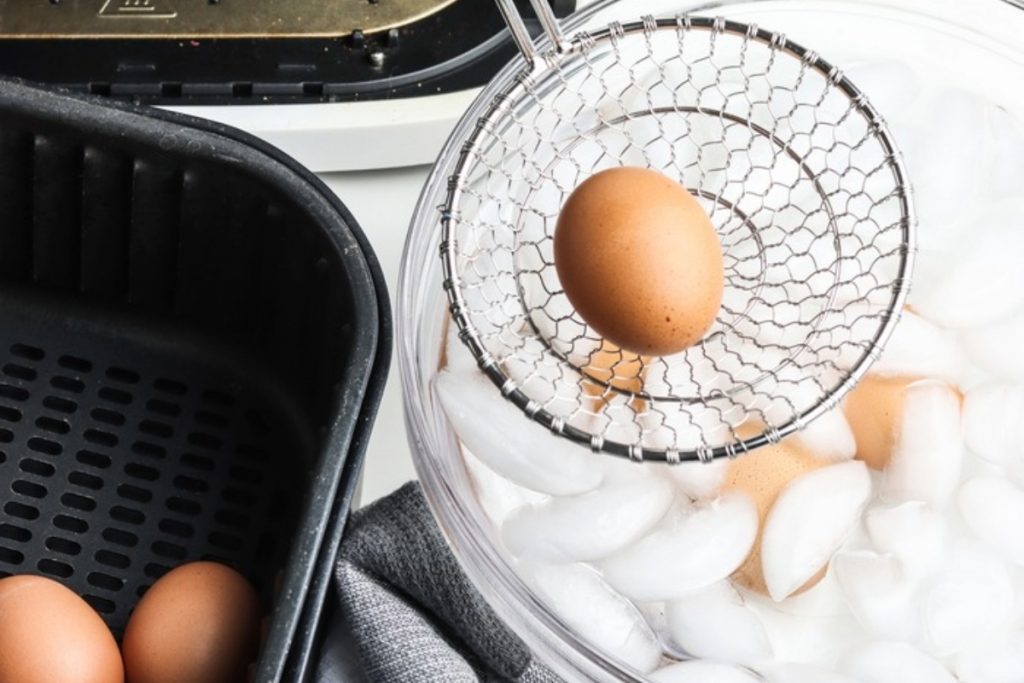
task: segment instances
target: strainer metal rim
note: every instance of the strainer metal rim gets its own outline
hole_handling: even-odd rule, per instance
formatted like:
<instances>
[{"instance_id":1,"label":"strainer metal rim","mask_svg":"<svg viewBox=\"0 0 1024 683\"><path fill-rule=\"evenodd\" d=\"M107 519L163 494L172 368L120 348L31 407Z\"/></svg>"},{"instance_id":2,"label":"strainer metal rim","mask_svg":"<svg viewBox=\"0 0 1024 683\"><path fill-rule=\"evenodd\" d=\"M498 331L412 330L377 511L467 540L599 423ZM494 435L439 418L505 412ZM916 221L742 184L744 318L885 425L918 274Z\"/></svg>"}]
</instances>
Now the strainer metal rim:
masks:
<instances>
[{"instance_id":1,"label":"strainer metal rim","mask_svg":"<svg viewBox=\"0 0 1024 683\"><path fill-rule=\"evenodd\" d=\"M917 241L917 223L908 175L903 159L882 116L841 70L808 49L787 39L784 34L733 20L684 14L659 20L649 16L629 24L613 23L601 31L581 32L568 41L561 42L507 75L506 83L496 84L496 94L471 125L464 143L449 150L459 154L448 180L444 204L439 207L442 234L439 249L442 262L443 284L449 303L449 312L464 345L469 348L479 366L501 392L530 419L549 429L552 433L599 452L640 461L676 463L698 461L705 462L724 457L733 458L744 453L780 441L836 407L875 363L900 319L908 295ZM840 384L813 406L782 425L748 438L739 438L720 446L703 446L690 451L650 448L609 440L566 423L566 419L549 412L524 393L485 348L475 330L468 324L465 300L461 292L452 229L453 210L463 190L459 181L485 136L491 132L490 123L508 111L508 102L517 102L527 93L536 76L556 67L562 61L576 57L599 45L639 33L648 34L666 29L711 31L758 40L794 57L824 76L832 85L840 89L868 123L874 136L881 144L892 173L901 211L902 248L898 272L893 281L893 294L875 336ZM449 165L443 155L436 167Z\"/></svg>"}]
</instances>

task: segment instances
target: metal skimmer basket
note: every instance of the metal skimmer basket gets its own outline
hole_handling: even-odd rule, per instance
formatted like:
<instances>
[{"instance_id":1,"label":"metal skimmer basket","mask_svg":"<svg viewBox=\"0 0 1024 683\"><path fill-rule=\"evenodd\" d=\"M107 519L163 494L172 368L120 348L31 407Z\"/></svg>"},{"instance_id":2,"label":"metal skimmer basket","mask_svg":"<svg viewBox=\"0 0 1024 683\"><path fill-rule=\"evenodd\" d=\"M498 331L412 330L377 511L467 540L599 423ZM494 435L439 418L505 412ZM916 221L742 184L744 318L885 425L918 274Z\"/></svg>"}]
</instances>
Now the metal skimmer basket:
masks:
<instances>
[{"instance_id":1,"label":"metal skimmer basket","mask_svg":"<svg viewBox=\"0 0 1024 683\"><path fill-rule=\"evenodd\" d=\"M510 0L498 0L527 64L510 76L461 148L441 214L443 268L454 322L482 368L510 401L553 432L601 451L636 459L675 462L731 456L781 439L836 406L879 354L902 311L912 267L915 227L906 173L896 148L879 114L837 68L779 34L731 21L691 16L644 21L565 39L544 2L533 2L548 39L537 48ZM564 294L553 263L553 234L561 206L581 181L602 170L623 165L651 167L677 180L700 200L718 231L725 257L725 295L718 318L702 342L675 356L636 356L609 345L578 316ZM622 268L644 268L623 256ZM611 281L591 283L594 288L616 288Z\"/></svg>"}]
</instances>

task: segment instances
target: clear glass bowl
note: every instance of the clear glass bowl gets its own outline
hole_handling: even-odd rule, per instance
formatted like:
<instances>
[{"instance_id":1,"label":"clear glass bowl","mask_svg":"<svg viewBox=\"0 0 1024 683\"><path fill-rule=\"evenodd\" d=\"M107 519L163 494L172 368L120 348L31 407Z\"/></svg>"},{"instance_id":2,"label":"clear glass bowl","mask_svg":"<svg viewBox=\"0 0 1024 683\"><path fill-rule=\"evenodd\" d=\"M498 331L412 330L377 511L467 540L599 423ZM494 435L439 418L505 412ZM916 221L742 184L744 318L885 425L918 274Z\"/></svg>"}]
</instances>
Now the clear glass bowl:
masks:
<instances>
[{"instance_id":1,"label":"clear glass bowl","mask_svg":"<svg viewBox=\"0 0 1024 683\"><path fill-rule=\"evenodd\" d=\"M439 369L446 327L447 301L442 287L439 212L458 150L482 110L497 90L523 66L519 59L511 64L486 88L453 133L425 187L411 227L402 264L398 314L399 365L403 383L407 424L416 466L431 508L464 570L501 618L515 630L544 662L567 680L645 680L641 675L588 644L540 601L517 575L501 544L499 535L477 499L457 439L439 405L432 381ZM598 2L572 18L566 31L603 26L612 20L636 20L635 11L665 16L685 12L719 15L779 31L838 65L892 60L903 61L953 87L964 85L1024 117L1024 91L1009 84L1024 82L1024 5L1017 0L977 0L969 5L947 0L888 0L871 2L840 0L781 0L698 2L686 0L646 0L642 2Z\"/></svg>"}]
</instances>

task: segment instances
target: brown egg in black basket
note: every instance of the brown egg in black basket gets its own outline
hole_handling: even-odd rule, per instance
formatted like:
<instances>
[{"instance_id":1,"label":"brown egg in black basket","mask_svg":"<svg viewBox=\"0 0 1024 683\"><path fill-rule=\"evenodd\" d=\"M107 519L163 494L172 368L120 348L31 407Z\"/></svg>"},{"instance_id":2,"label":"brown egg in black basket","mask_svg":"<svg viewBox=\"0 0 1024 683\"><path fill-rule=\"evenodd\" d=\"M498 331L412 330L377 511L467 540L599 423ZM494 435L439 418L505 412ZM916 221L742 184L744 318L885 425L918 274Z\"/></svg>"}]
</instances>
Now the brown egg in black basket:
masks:
<instances>
[{"instance_id":1,"label":"brown egg in black basket","mask_svg":"<svg viewBox=\"0 0 1024 683\"><path fill-rule=\"evenodd\" d=\"M313 175L262 142L227 127L156 110L91 101L0 80L0 491L0 575L36 574L57 580L88 601L119 639L133 609L153 582L183 563L206 559L235 568L256 587L270 627L255 672L256 680L306 680L334 556L387 368L390 328L387 298L376 260L350 214Z\"/></svg>"}]
</instances>

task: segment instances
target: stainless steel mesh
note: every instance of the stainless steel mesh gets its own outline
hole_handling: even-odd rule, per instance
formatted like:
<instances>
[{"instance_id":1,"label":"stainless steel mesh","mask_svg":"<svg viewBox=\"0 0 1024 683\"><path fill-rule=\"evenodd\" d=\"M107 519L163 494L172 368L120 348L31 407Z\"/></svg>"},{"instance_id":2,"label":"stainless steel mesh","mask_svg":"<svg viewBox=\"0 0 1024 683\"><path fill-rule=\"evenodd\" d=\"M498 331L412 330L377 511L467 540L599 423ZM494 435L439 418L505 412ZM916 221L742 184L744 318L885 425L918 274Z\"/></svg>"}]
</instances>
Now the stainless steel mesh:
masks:
<instances>
[{"instance_id":1,"label":"stainless steel mesh","mask_svg":"<svg viewBox=\"0 0 1024 683\"><path fill-rule=\"evenodd\" d=\"M441 214L443 261L452 317L483 370L529 416L559 434L612 454L673 462L730 455L780 439L834 406L877 356L903 306L911 265L914 227L906 172L878 114L837 69L780 35L734 22L685 16L672 20L650 20L579 37L524 68L484 115L460 155ZM726 291L718 320L701 343L671 357L638 357L609 346L577 315L563 293L553 262L553 234L561 205L582 181L600 170L623 165L650 167L676 179L699 198L719 233L725 257ZM623 258L622 269L646 267ZM613 280L592 286L614 289Z\"/></svg>"}]
</instances>

